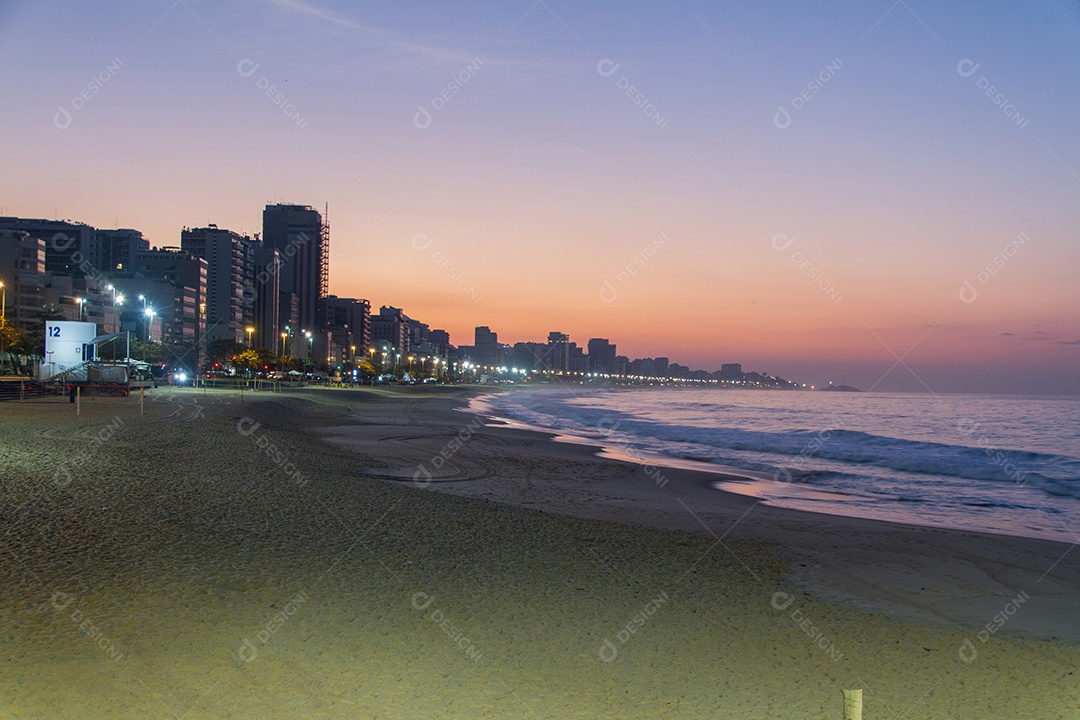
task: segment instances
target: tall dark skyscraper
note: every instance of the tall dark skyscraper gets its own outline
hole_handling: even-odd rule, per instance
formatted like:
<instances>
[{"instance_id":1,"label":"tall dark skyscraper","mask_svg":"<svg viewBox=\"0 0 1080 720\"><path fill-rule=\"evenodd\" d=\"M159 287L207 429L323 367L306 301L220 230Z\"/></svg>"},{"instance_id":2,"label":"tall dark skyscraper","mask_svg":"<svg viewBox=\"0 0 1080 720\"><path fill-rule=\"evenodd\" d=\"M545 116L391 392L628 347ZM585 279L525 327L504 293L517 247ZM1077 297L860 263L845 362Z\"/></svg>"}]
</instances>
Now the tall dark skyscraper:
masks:
<instances>
[{"instance_id":1,"label":"tall dark skyscraper","mask_svg":"<svg viewBox=\"0 0 1080 720\"><path fill-rule=\"evenodd\" d=\"M610 374L614 372L615 359L616 355L616 345L611 343L606 338L593 338L588 341L588 349L589 371L597 373Z\"/></svg>"},{"instance_id":2,"label":"tall dark skyscraper","mask_svg":"<svg viewBox=\"0 0 1080 720\"><path fill-rule=\"evenodd\" d=\"M493 366L497 364L499 347L497 333L493 331L487 326L478 326L475 328L474 343L474 359L477 364L482 365Z\"/></svg>"},{"instance_id":3,"label":"tall dark skyscraper","mask_svg":"<svg viewBox=\"0 0 1080 720\"><path fill-rule=\"evenodd\" d=\"M266 205L264 210L262 240L265 247L276 249L282 264L279 275L281 293L295 295L298 312L297 322L302 330L315 329L327 325L322 300L328 295L329 261L329 226L325 224L322 215L310 206L281 204Z\"/></svg>"}]
</instances>

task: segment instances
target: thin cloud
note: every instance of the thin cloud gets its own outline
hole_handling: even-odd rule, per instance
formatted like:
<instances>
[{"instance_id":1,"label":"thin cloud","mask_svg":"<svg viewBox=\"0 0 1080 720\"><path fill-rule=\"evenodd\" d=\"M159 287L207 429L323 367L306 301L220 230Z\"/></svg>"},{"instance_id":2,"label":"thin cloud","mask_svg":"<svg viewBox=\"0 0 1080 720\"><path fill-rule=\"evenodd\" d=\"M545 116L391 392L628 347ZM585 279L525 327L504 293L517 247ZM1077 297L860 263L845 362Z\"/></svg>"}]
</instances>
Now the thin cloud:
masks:
<instances>
[{"instance_id":1,"label":"thin cloud","mask_svg":"<svg viewBox=\"0 0 1080 720\"><path fill-rule=\"evenodd\" d=\"M389 31L367 25L341 16L303 0L263 0L269 4L281 9L316 19L362 36L364 40L374 45L415 56L426 58L441 64L446 63L456 64L467 63L474 59L474 55L430 45L424 45L402 40Z\"/></svg>"},{"instance_id":2,"label":"thin cloud","mask_svg":"<svg viewBox=\"0 0 1080 720\"><path fill-rule=\"evenodd\" d=\"M479 57L487 68L501 67L519 70L541 70L549 73L554 68L561 68L566 72L578 72L581 64L562 56L547 56L530 59L500 57L485 53L481 56L474 52L452 49L432 44L422 44L403 39L393 31L365 24L318 6L306 0L261 0L265 3L283 11L316 20L357 36L374 48L384 50L403 57L413 58L442 67L464 66L475 61Z\"/></svg>"}]
</instances>

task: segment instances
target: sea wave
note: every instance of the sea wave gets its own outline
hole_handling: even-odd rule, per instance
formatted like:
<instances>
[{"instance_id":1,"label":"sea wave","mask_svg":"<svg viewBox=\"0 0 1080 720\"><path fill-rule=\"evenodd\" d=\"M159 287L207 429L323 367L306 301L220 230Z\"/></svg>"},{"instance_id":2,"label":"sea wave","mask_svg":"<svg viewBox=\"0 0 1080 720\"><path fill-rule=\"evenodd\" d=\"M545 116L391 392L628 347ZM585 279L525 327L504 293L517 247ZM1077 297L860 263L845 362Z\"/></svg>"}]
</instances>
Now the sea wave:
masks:
<instances>
[{"instance_id":1,"label":"sea wave","mask_svg":"<svg viewBox=\"0 0 1080 720\"><path fill-rule=\"evenodd\" d=\"M1035 488L1053 497L1080 499L1080 460L1062 455L993 446L956 430L956 442L933 442L893 437L842 427L801 428L767 431L721 426L708 427L643 420L633 414L605 407L584 405L571 396L552 393L523 401L511 397L501 403L501 409L519 420L594 439L679 458L688 456L726 465L743 466L750 470L783 473L790 481L825 486L842 476L862 476L870 469ZM689 402L681 406L710 407L706 402Z\"/></svg>"}]
</instances>

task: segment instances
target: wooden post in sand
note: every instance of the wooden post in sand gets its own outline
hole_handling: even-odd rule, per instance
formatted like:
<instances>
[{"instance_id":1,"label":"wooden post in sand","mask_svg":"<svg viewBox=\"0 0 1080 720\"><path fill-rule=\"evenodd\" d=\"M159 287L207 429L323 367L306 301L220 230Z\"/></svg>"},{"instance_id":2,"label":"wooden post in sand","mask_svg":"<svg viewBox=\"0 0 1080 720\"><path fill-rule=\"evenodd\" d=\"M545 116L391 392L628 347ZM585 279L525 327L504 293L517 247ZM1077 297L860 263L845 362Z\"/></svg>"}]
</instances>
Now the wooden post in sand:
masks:
<instances>
[{"instance_id":1,"label":"wooden post in sand","mask_svg":"<svg viewBox=\"0 0 1080 720\"><path fill-rule=\"evenodd\" d=\"M140 387L140 414L145 416L144 407L144 388Z\"/></svg>"},{"instance_id":2,"label":"wooden post in sand","mask_svg":"<svg viewBox=\"0 0 1080 720\"><path fill-rule=\"evenodd\" d=\"M855 690L843 690L844 704L844 709L843 716L844 720L862 720L862 689Z\"/></svg>"},{"instance_id":3,"label":"wooden post in sand","mask_svg":"<svg viewBox=\"0 0 1080 720\"><path fill-rule=\"evenodd\" d=\"M81 416L81 387L76 387L76 404L77 416Z\"/></svg>"}]
</instances>

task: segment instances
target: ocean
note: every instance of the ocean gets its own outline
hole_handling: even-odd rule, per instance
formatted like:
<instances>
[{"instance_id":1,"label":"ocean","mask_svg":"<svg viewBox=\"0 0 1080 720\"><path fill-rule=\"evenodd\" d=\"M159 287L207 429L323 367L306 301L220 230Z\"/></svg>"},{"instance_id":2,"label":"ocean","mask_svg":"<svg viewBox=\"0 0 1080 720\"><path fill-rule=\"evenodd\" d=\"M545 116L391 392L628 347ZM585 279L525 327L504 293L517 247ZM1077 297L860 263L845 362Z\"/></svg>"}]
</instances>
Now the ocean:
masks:
<instances>
[{"instance_id":1,"label":"ocean","mask_svg":"<svg viewBox=\"0 0 1080 720\"><path fill-rule=\"evenodd\" d=\"M521 424L553 431L571 440L592 442L605 448L605 454L646 464L685 467L744 476L741 482L718 480L715 488L758 497L770 505L813 512L1080 543L1080 398L737 390L710 388L596 388L569 387L522 389L478 398L477 409Z\"/></svg>"}]
</instances>

